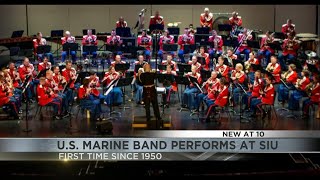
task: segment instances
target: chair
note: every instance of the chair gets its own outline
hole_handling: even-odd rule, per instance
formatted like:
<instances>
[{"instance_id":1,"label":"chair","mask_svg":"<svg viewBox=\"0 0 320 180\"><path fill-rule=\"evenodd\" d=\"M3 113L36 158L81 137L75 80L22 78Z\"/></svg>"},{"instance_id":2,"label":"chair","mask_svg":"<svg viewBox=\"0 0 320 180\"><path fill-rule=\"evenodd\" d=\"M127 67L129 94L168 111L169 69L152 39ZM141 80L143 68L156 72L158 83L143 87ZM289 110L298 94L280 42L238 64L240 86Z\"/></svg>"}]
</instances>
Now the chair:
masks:
<instances>
[{"instance_id":1,"label":"chair","mask_svg":"<svg viewBox=\"0 0 320 180\"><path fill-rule=\"evenodd\" d=\"M269 108L268 109L271 113L271 109L273 111L276 117L276 122L275 127L276 127L278 122L278 118L276 110L274 104L276 99L276 95L277 93L275 90L274 95L274 100L272 105L270 104L263 103L258 105L257 107L258 107L261 112L261 117L263 114L263 107Z\"/></svg>"},{"instance_id":2,"label":"chair","mask_svg":"<svg viewBox=\"0 0 320 180\"><path fill-rule=\"evenodd\" d=\"M206 119L210 119L210 116L212 112L211 113L212 109L212 108L217 107L215 108L220 108L220 111L227 113L228 117L228 120L232 119L231 118L230 110L228 110L229 105L229 101L223 106L217 106L214 104L209 107L208 110L206 117ZM217 122L221 122L221 113L222 112L218 113L219 115L219 119L218 117L219 121ZM230 93L227 97L228 101L229 99Z\"/></svg>"}]
</instances>

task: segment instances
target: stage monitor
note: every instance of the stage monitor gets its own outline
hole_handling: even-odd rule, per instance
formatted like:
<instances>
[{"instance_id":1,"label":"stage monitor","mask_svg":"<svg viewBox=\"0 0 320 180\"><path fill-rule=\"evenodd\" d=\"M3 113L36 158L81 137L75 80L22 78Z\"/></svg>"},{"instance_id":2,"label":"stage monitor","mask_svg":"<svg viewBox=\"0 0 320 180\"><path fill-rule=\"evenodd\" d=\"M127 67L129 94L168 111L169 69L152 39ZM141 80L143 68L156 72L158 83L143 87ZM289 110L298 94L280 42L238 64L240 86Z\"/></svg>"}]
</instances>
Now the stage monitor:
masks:
<instances>
[{"instance_id":1,"label":"stage monitor","mask_svg":"<svg viewBox=\"0 0 320 180\"><path fill-rule=\"evenodd\" d=\"M83 35L87 35L87 30L89 29L83 29ZM92 30L92 34L95 35L96 35L96 30L94 29L90 29Z\"/></svg>"},{"instance_id":2,"label":"stage monitor","mask_svg":"<svg viewBox=\"0 0 320 180\"><path fill-rule=\"evenodd\" d=\"M13 31L11 38L15 38L22 37L24 30L21 30L17 31Z\"/></svg>"}]
</instances>

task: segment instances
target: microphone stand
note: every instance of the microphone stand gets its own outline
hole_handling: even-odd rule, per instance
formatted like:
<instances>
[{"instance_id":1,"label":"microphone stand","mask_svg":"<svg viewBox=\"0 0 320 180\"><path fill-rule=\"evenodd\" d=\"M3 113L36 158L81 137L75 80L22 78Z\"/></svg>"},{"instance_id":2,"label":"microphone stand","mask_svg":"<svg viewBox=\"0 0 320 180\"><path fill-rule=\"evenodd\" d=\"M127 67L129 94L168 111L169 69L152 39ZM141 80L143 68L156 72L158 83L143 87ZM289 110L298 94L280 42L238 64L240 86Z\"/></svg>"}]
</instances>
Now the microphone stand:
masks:
<instances>
[{"instance_id":1,"label":"microphone stand","mask_svg":"<svg viewBox=\"0 0 320 180\"><path fill-rule=\"evenodd\" d=\"M244 123L248 122L248 118L243 116L242 109L242 102L241 102L243 95L243 93L247 94L247 93L246 91L240 83L236 84L238 85L238 88L239 86L241 90L240 91L239 101L240 103L239 109L240 107L239 118L240 122L246 122ZM246 121L242 121L242 119L244 120Z\"/></svg>"}]
</instances>

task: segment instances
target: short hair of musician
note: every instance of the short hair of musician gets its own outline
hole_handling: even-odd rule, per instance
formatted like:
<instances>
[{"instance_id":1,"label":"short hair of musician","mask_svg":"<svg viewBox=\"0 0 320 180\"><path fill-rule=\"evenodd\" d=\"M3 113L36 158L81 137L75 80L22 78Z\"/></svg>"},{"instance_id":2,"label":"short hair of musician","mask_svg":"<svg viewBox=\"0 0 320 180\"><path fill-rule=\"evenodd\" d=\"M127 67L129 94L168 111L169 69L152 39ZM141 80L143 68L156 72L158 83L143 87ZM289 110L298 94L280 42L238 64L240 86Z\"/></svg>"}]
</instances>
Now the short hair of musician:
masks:
<instances>
[{"instance_id":1,"label":"short hair of musician","mask_svg":"<svg viewBox=\"0 0 320 180\"><path fill-rule=\"evenodd\" d=\"M89 79L85 78L83 81L83 86L87 87L89 85L90 81Z\"/></svg>"},{"instance_id":2,"label":"short hair of musician","mask_svg":"<svg viewBox=\"0 0 320 180\"><path fill-rule=\"evenodd\" d=\"M66 66L67 64L71 64L73 63L69 60L66 61Z\"/></svg>"},{"instance_id":3,"label":"short hair of musician","mask_svg":"<svg viewBox=\"0 0 320 180\"><path fill-rule=\"evenodd\" d=\"M294 72L296 69L296 65L294 64L290 64L289 66Z\"/></svg>"},{"instance_id":4,"label":"short hair of musician","mask_svg":"<svg viewBox=\"0 0 320 180\"><path fill-rule=\"evenodd\" d=\"M241 63L237 63L236 65L236 69L239 68L242 72L243 69L243 65Z\"/></svg>"}]
</instances>

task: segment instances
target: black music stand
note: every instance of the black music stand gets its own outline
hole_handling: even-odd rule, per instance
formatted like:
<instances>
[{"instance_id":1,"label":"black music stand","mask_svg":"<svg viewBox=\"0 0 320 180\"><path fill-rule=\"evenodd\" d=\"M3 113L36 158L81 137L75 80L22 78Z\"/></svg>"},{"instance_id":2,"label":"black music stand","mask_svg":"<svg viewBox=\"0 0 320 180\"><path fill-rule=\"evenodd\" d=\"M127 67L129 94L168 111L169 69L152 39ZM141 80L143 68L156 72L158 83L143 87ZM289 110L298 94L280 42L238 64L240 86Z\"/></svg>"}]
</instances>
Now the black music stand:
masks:
<instances>
[{"instance_id":1,"label":"black music stand","mask_svg":"<svg viewBox=\"0 0 320 180\"><path fill-rule=\"evenodd\" d=\"M277 39L280 39L284 40L285 39L285 35L281 32L274 32L274 33L273 37Z\"/></svg>"},{"instance_id":2,"label":"black music stand","mask_svg":"<svg viewBox=\"0 0 320 180\"><path fill-rule=\"evenodd\" d=\"M293 89L289 87L287 83L281 78L280 79L281 83L287 88L289 92L289 97L290 95L290 90L294 90ZM289 111L289 109L283 107L278 109L276 110L278 111ZM284 105L284 102L283 103Z\"/></svg>"},{"instance_id":3,"label":"black music stand","mask_svg":"<svg viewBox=\"0 0 320 180\"><path fill-rule=\"evenodd\" d=\"M239 109L240 107L239 116L239 121L241 122L245 122L245 123L249 122L247 120L248 118L243 116L242 104L241 99L242 101L243 94L247 94L247 93L243 86L239 83L238 82L236 86L240 88L240 92L239 101L240 104ZM246 120L247 121L242 121L242 120Z\"/></svg>"},{"instance_id":4,"label":"black music stand","mask_svg":"<svg viewBox=\"0 0 320 180\"><path fill-rule=\"evenodd\" d=\"M17 31L13 31L11 38L15 38L22 37L24 30L21 30Z\"/></svg>"},{"instance_id":5,"label":"black music stand","mask_svg":"<svg viewBox=\"0 0 320 180\"><path fill-rule=\"evenodd\" d=\"M119 79L119 81L116 86L119 87L123 87L124 91L123 89L123 106L119 108L126 110L124 109L130 109L130 107L126 107L125 104L125 95L126 97L125 92L125 86L126 86L130 85L133 80L133 77L128 77L130 78L123 78Z\"/></svg>"},{"instance_id":6,"label":"black music stand","mask_svg":"<svg viewBox=\"0 0 320 180\"><path fill-rule=\"evenodd\" d=\"M163 31L164 29L164 25L160 24L153 24L149 25L149 27L150 32L151 32L155 30L159 30Z\"/></svg>"},{"instance_id":7,"label":"black music stand","mask_svg":"<svg viewBox=\"0 0 320 180\"><path fill-rule=\"evenodd\" d=\"M119 27L117 28L116 29L116 35L119 35L121 37L132 37L131 33L131 29L128 27Z\"/></svg>"},{"instance_id":8,"label":"black music stand","mask_svg":"<svg viewBox=\"0 0 320 180\"><path fill-rule=\"evenodd\" d=\"M209 35L207 34L195 34L195 42L197 45L198 46L210 46L211 42L207 41L209 40Z\"/></svg>"},{"instance_id":9,"label":"black music stand","mask_svg":"<svg viewBox=\"0 0 320 180\"><path fill-rule=\"evenodd\" d=\"M196 45L194 44L184 44L184 54L193 53L195 51L196 47Z\"/></svg>"},{"instance_id":10,"label":"black music stand","mask_svg":"<svg viewBox=\"0 0 320 180\"><path fill-rule=\"evenodd\" d=\"M51 30L51 38L53 39L57 39L57 40L61 38L62 36L63 38L64 30ZM57 46L56 45L57 49L56 52L52 53L54 54L57 53L57 58L59 56L58 51L61 47L59 49L58 46L61 44L57 43L56 44Z\"/></svg>"},{"instance_id":11,"label":"black music stand","mask_svg":"<svg viewBox=\"0 0 320 180\"><path fill-rule=\"evenodd\" d=\"M110 97L111 99L110 105L109 116L107 119L108 120L118 120L118 119L111 116L113 114L122 114L119 112L113 111L113 97ZM104 94L106 96L108 95L117 84L119 80L120 79L113 81L108 85L107 89Z\"/></svg>"},{"instance_id":12,"label":"black music stand","mask_svg":"<svg viewBox=\"0 0 320 180\"><path fill-rule=\"evenodd\" d=\"M188 78L189 77L181 76L174 76L175 80L178 85L180 84L181 86L184 85L186 86L190 84L190 82ZM176 109L180 112L184 110L190 111L189 110L189 109L181 107L182 108ZM182 88L180 88L180 93L180 95L179 92L178 90L179 103L180 101L181 103L180 96L181 93L182 95Z\"/></svg>"},{"instance_id":13,"label":"black music stand","mask_svg":"<svg viewBox=\"0 0 320 180\"><path fill-rule=\"evenodd\" d=\"M91 54L92 56L92 53L97 51L97 46L93 45L86 45L84 46L83 47L83 52L88 52L87 58L88 56L89 58ZM88 68L88 65L85 61L86 68ZM98 67L97 65L97 69L98 71ZM89 59L89 61L88 64L90 61Z\"/></svg>"},{"instance_id":14,"label":"black music stand","mask_svg":"<svg viewBox=\"0 0 320 180\"><path fill-rule=\"evenodd\" d=\"M201 77L203 80L203 82L207 81L211 76L212 71L208 70L209 71L201 69L200 71Z\"/></svg>"},{"instance_id":15,"label":"black music stand","mask_svg":"<svg viewBox=\"0 0 320 180\"><path fill-rule=\"evenodd\" d=\"M177 51L178 47L178 44L163 44L163 50L167 52L170 52Z\"/></svg>"},{"instance_id":16,"label":"black music stand","mask_svg":"<svg viewBox=\"0 0 320 180\"><path fill-rule=\"evenodd\" d=\"M29 100L28 95L26 89L29 87L30 83L31 76L27 76L25 79L25 80L22 86L23 87L22 94L24 94L24 96L26 99L26 113L25 111L26 128L22 130L24 131L22 132L26 132L27 134L33 130L29 129L29 125L28 116L29 108L30 98Z\"/></svg>"},{"instance_id":17,"label":"black music stand","mask_svg":"<svg viewBox=\"0 0 320 180\"><path fill-rule=\"evenodd\" d=\"M228 31L228 32L232 31L232 26L229 24L218 24L218 28L219 32L224 31Z\"/></svg>"},{"instance_id":18,"label":"black music stand","mask_svg":"<svg viewBox=\"0 0 320 180\"><path fill-rule=\"evenodd\" d=\"M170 27L166 29L169 31L169 34L174 35L179 35L180 33L180 28L176 27Z\"/></svg>"},{"instance_id":19,"label":"black music stand","mask_svg":"<svg viewBox=\"0 0 320 180\"><path fill-rule=\"evenodd\" d=\"M260 49L260 46L259 41L254 41L248 40L247 43L249 47L256 49Z\"/></svg>"},{"instance_id":20,"label":"black music stand","mask_svg":"<svg viewBox=\"0 0 320 180\"><path fill-rule=\"evenodd\" d=\"M191 66L192 65L188 64L177 63L177 64L179 71L179 72L184 73L192 72L191 71Z\"/></svg>"},{"instance_id":21,"label":"black music stand","mask_svg":"<svg viewBox=\"0 0 320 180\"><path fill-rule=\"evenodd\" d=\"M78 49L78 43L67 43L63 44L63 51L67 51L68 53L68 59L70 59L70 58L71 51L77 51Z\"/></svg>"},{"instance_id":22,"label":"black music stand","mask_svg":"<svg viewBox=\"0 0 320 180\"><path fill-rule=\"evenodd\" d=\"M196 34L209 34L210 28L208 27L197 27L196 30Z\"/></svg>"},{"instance_id":23,"label":"black music stand","mask_svg":"<svg viewBox=\"0 0 320 180\"><path fill-rule=\"evenodd\" d=\"M38 46L37 49L37 54L43 54L50 53L51 49L51 46L49 45L40 45L42 46Z\"/></svg>"},{"instance_id":24,"label":"black music stand","mask_svg":"<svg viewBox=\"0 0 320 180\"><path fill-rule=\"evenodd\" d=\"M166 82L164 81L169 81L171 85L174 81L175 81L174 76L173 74L163 74L159 73L161 74L157 74L157 78L159 82L160 83L164 84ZM163 99L163 97L162 100L162 111L164 115L165 102L164 104Z\"/></svg>"},{"instance_id":25,"label":"black music stand","mask_svg":"<svg viewBox=\"0 0 320 180\"><path fill-rule=\"evenodd\" d=\"M260 65L255 64L251 64L252 69L255 71L259 70L262 71L263 69L261 65L259 64Z\"/></svg>"},{"instance_id":26,"label":"black music stand","mask_svg":"<svg viewBox=\"0 0 320 180\"><path fill-rule=\"evenodd\" d=\"M129 69L130 69L130 63L127 63L123 64L115 64L115 71L119 71L123 73ZM124 101L125 103L125 95L126 97L125 92L125 86L121 86L123 87L122 92L123 90L123 95ZM124 105L123 109L129 108L130 107L125 107ZM133 79L132 79L129 84L126 85L126 86L131 84L131 83Z\"/></svg>"}]
</instances>

